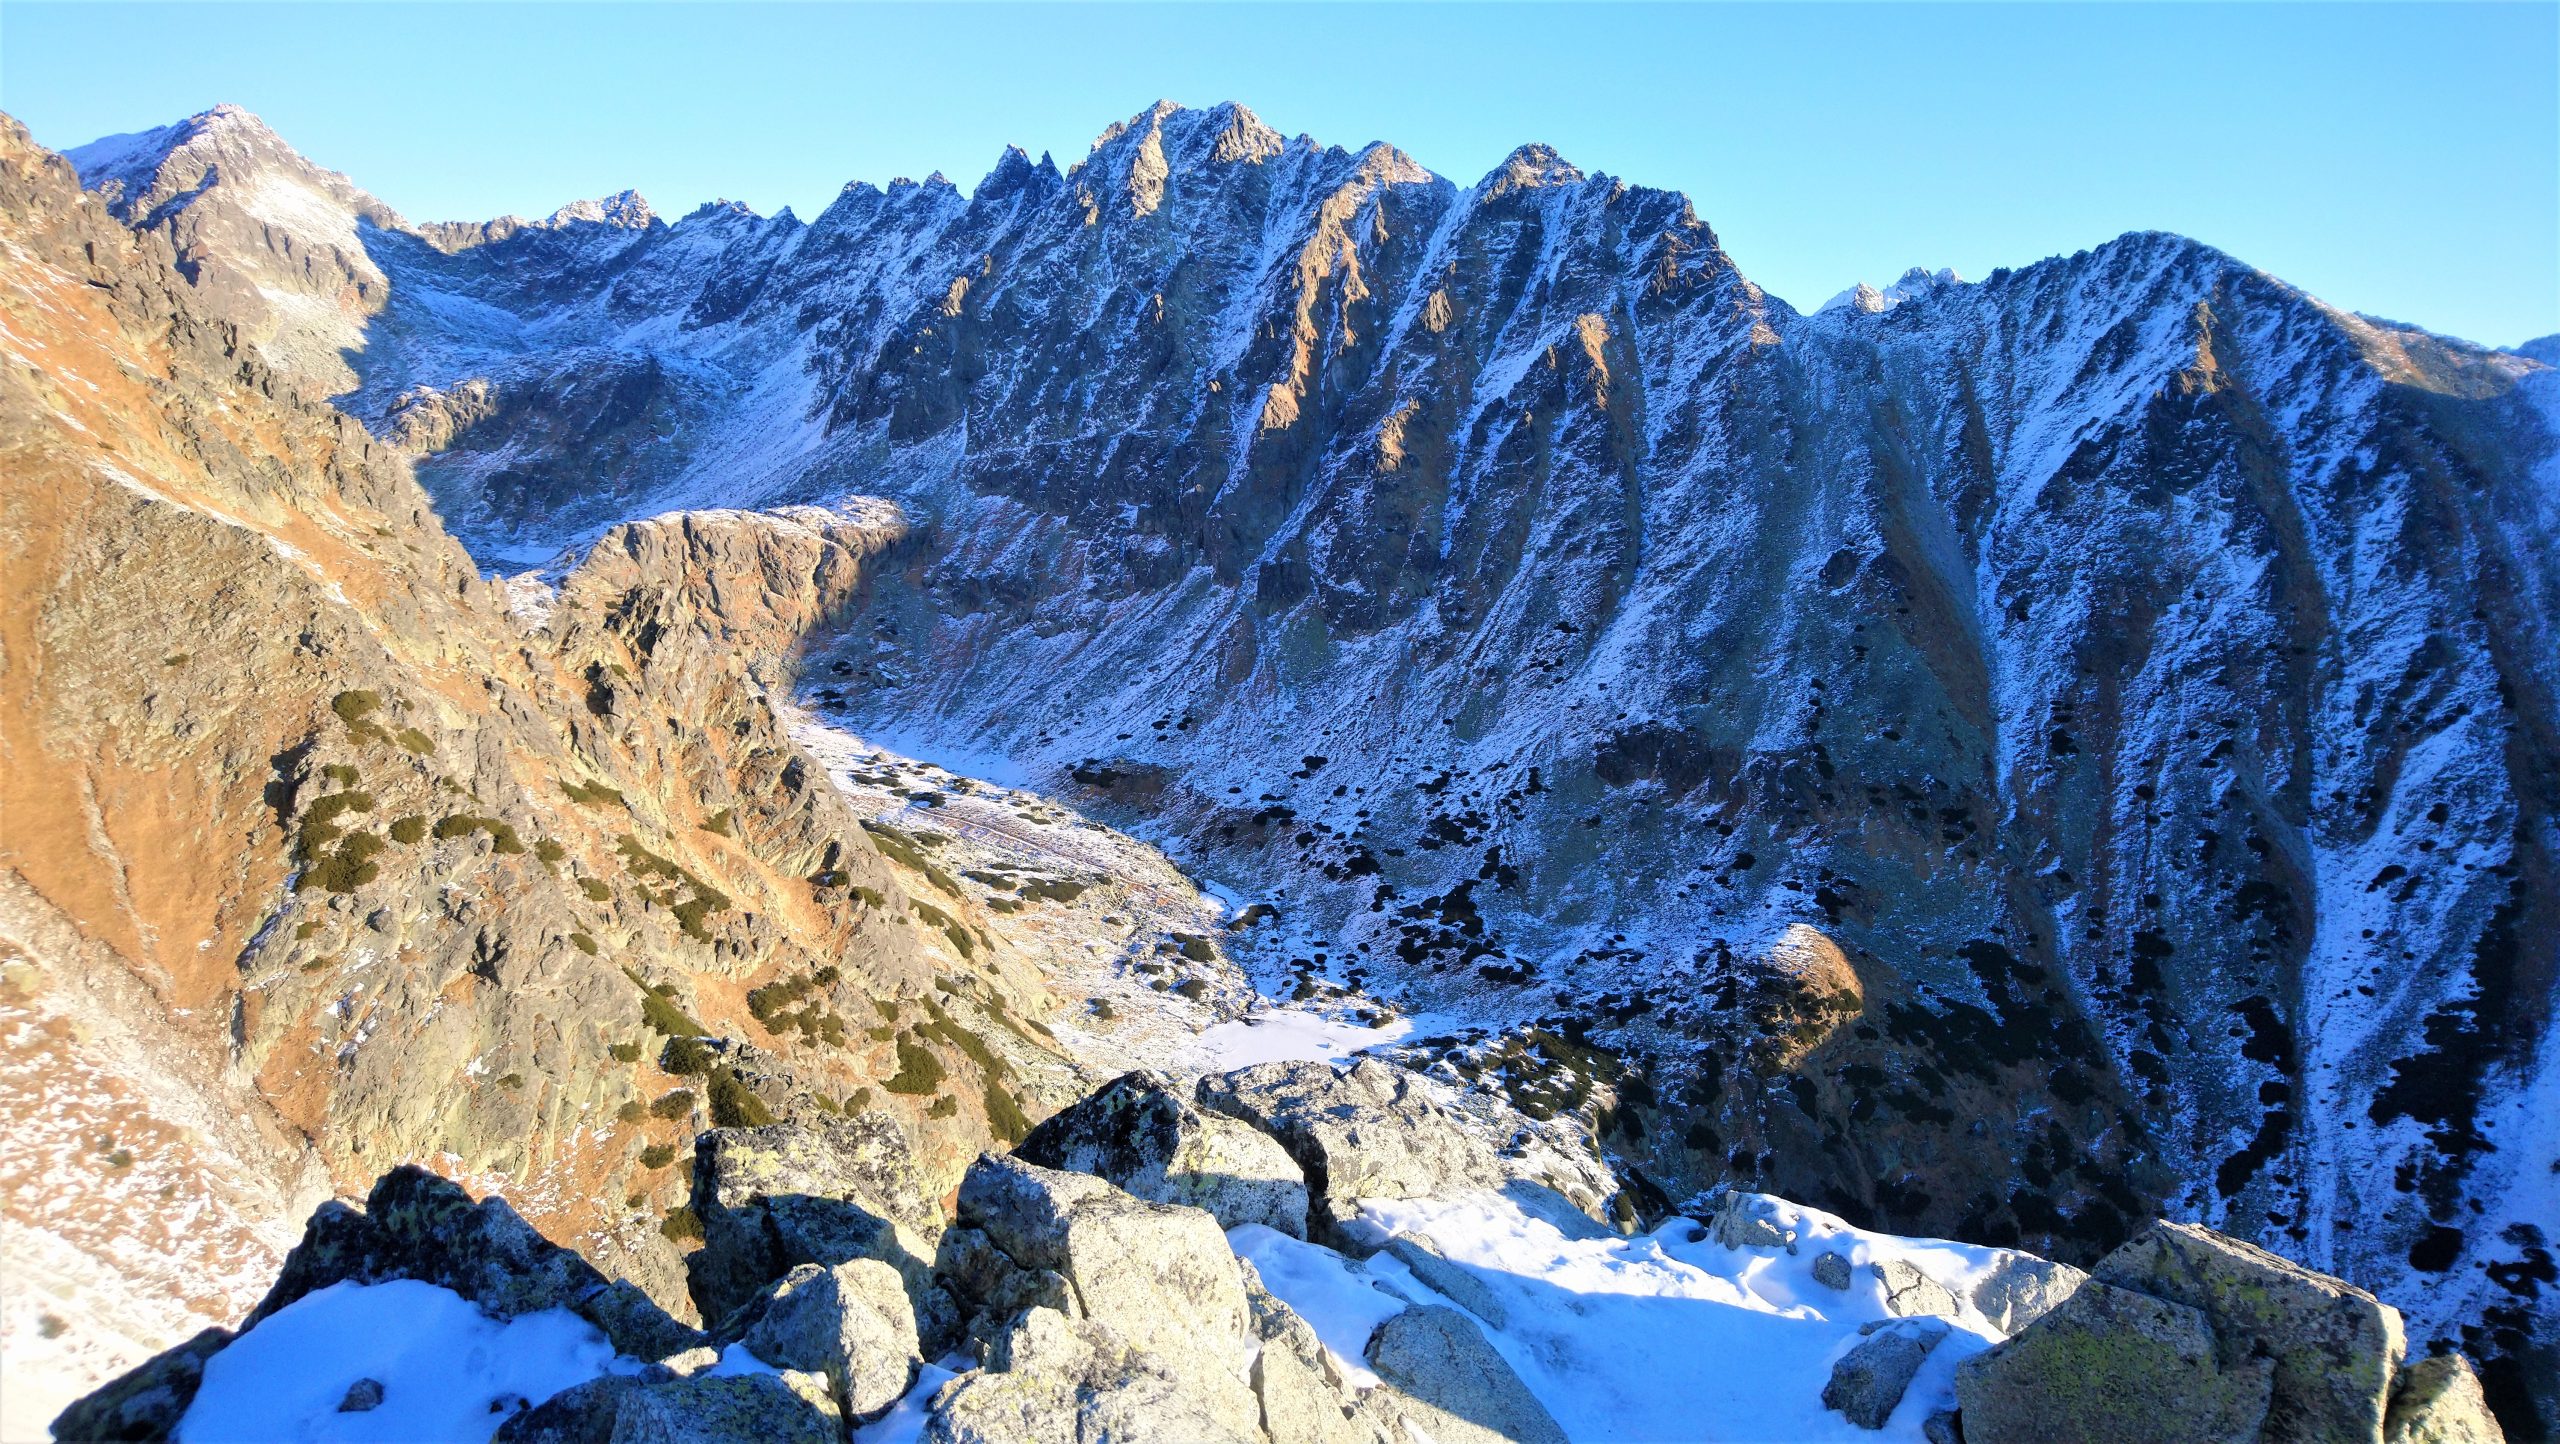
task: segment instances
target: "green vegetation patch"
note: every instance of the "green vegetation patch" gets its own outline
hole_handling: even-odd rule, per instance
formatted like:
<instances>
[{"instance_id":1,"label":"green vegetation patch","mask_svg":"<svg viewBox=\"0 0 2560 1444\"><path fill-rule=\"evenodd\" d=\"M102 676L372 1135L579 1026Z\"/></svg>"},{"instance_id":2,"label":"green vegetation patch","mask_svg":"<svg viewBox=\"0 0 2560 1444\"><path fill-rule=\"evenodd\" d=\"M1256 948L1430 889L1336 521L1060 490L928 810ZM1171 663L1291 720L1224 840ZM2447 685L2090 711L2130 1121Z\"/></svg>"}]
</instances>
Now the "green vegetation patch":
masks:
<instances>
[{"instance_id":1,"label":"green vegetation patch","mask_svg":"<svg viewBox=\"0 0 2560 1444\"><path fill-rule=\"evenodd\" d=\"M649 1104L649 1111L654 1117L667 1121L679 1121L690 1117L693 1109L695 1096L690 1089L679 1088L670 1091Z\"/></svg>"},{"instance_id":2,"label":"green vegetation patch","mask_svg":"<svg viewBox=\"0 0 2560 1444\"><path fill-rule=\"evenodd\" d=\"M943 1063L929 1050L914 1041L899 1039L896 1049L899 1070L882 1085L890 1092L911 1096L921 1096L935 1092L947 1075Z\"/></svg>"},{"instance_id":3,"label":"green vegetation patch","mask_svg":"<svg viewBox=\"0 0 2560 1444\"><path fill-rule=\"evenodd\" d=\"M396 741L405 750L417 756L429 756L435 752L435 743L426 733L414 727L403 727L396 735Z\"/></svg>"},{"instance_id":4,"label":"green vegetation patch","mask_svg":"<svg viewBox=\"0 0 2560 1444\"><path fill-rule=\"evenodd\" d=\"M358 832L338 841L335 847L312 860L297 883L297 889L315 887L334 893L345 894L374 880L379 875L379 865L373 860L386 846L382 838L374 834Z\"/></svg>"},{"instance_id":5,"label":"green vegetation patch","mask_svg":"<svg viewBox=\"0 0 2560 1444\"><path fill-rule=\"evenodd\" d=\"M493 852L497 854L521 854L527 850L513 825L502 820L482 815L465 813L449 815L437 822L432 829L433 836L440 841L469 836L476 832L485 833L492 838Z\"/></svg>"},{"instance_id":6,"label":"green vegetation patch","mask_svg":"<svg viewBox=\"0 0 2560 1444\"><path fill-rule=\"evenodd\" d=\"M863 820L860 825L871 838L877 850L897 863L922 874L936 887L956 899L964 895L960 886L951 876L928 859L918 838L892 825L872 820Z\"/></svg>"},{"instance_id":7,"label":"green vegetation patch","mask_svg":"<svg viewBox=\"0 0 2560 1444\"><path fill-rule=\"evenodd\" d=\"M699 1219L688 1205L679 1204L667 1211L660 1226L661 1235L672 1241L701 1241L704 1237L703 1227Z\"/></svg>"},{"instance_id":8,"label":"green vegetation patch","mask_svg":"<svg viewBox=\"0 0 2560 1444\"><path fill-rule=\"evenodd\" d=\"M975 943L968 931L958 920L932 905L919 900L911 900L911 905L916 914L928 924L940 929L964 958L974 958Z\"/></svg>"},{"instance_id":9,"label":"green vegetation patch","mask_svg":"<svg viewBox=\"0 0 2560 1444\"><path fill-rule=\"evenodd\" d=\"M404 846L416 845L427 837L430 825L429 819L422 815L412 814L393 821L388 830L392 841Z\"/></svg>"},{"instance_id":10,"label":"green vegetation patch","mask_svg":"<svg viewBox=\"0 0 2560 1444\"><path fill-rule=\"evenodd\" d=\"M693 1037L709 1035L710 1031L677 1007L660 990L650 987L632 968L626 967L622 970L641 992L643 1019L652 1030L669 1037Z\"/></svg>"},{"instance_id":11,"label":"green vegetation patch","mask_svg":"<svg viewBox=\"0 0 2560 1444\"><path fill-rule=\"evenodd\" d=\"M715 1126L727 1128L769 1126L776 1120L763 1102L727 1065L713 1067L708 1078L709 1108Z\"/></svg>"},{"instance_id":12,"label":"green vegetation patch","mask_svg":"<svg viewBox=\"0 0 2560 1444\"><path fill-rule=\"evenodd\" d=\"M674 1161L675 1149L672 1144L657 1143L646 1146L639 1155L639 1162L644 1169L654 1170L663 1169Z\"/></svg>"},{"instance_id":13,"label":"green vegetation patch","mask_svg":"<svg viewBox=\"0 0 2560 1444\"><path fill-rule=\"evenodd\" d=\"M985 1082L983 1101L989 1126L994 1135L1008 1147L1018 1144L1030 1131L1031 1123L1013 1095L992 1077Z\"/></svg>"},{"instance_id":14,"label":"green vegetation patch","mask_svg":"<svg viewBox=\"0 0 2560 1444\"><path fill-rule=\"evenodd\" d=\"M360 742L388 742L391 735L371 716L382 707L382 699L378 693L368 690L341 691L332 699L331 709L354 739Z\"/></svg>"},{"instance_id":15,"label":"green vegetation patch","mask_svg":"<svg viewBox=\"0 0 2560 1444\"><path fill-rule=\"evenodd\" d=\"M599 782L589 783L561 779L558 784L562 792L573 801L590 808L620 807L628 810L624 795L619 790Z\"/></svg>"}]
</instances>

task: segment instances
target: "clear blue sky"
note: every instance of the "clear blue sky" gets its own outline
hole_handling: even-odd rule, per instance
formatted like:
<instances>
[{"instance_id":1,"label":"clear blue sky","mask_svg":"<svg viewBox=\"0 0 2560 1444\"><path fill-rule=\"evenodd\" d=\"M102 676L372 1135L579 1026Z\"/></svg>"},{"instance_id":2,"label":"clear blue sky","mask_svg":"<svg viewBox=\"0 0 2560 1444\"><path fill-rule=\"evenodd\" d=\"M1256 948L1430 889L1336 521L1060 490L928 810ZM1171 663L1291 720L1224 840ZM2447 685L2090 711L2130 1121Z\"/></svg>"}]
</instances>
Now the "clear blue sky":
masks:
<instances>
[{"instance_id":1,"label":"clear blue sky","mask_svg":"<svg viewBox=\"0 0 2560 1444\"><path fill-rule=\"evenodd\" d=\"M717 196L813 216L845 181L942 172L970 187L1009 141L1071 162L1102 127L1163 95L1193 105L1240 99L1280 130L1347 146L1385 138L1452 179L1472 182L1520 141L1544 140L1582 167L1689 193L1748 275L1801 307L1917 263L1979 274L2152 227L2208 241L2341 305L2501 345L2560 330L2560 4L1801 6L820 6L65 6L0 4L0 104L55 147L149 126L228 100L253 108L315 161L344 172L413 219L480 219L634 185L670 215Z\"/></svg>"}]
</instances>

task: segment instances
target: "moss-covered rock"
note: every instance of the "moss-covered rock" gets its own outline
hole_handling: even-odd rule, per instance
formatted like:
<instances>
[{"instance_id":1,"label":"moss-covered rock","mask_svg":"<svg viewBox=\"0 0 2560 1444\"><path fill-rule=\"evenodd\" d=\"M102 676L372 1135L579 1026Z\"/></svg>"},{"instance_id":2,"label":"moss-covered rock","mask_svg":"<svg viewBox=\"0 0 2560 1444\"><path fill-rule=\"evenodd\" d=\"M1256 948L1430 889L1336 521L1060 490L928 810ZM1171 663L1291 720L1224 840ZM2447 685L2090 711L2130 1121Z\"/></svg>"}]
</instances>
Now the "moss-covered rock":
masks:
<instances>
[{"instance_id":1,"label":"moss-covered rock","mask_svg":"<svg viewBox=\"0 0 2560 1444\"><path fill-rule=\"evenodd\" d=\"M2271 1365L2265 1360L2241 1360L2225 1367L2205 1316L2197 1309L2093 1282L2006 1343L1964 1362L1955 1384L1967 1444L2119 1444L2136 1439L2162 1444L2242 1444L2255 1439L2268 1410Z\"/></svg>"},{"instance_id":2,"label":"moss-covered rock","mask_svg":"<svg viewBox=\"0 0 2560 1444\"><path fill-rule=\"evenodd\" d=\"M2197 1309L2206 1317L2226 1361L2252 1355L2273 1360L2273 1390L2264 1437L2273 1444L2380 1439L2395 1373L2406 1349L2400 1314L2368 1292L2202 1226L2162 1221L2107 1256L2092 1271L2097 1280Z\"/></svg>"}]
</instances>

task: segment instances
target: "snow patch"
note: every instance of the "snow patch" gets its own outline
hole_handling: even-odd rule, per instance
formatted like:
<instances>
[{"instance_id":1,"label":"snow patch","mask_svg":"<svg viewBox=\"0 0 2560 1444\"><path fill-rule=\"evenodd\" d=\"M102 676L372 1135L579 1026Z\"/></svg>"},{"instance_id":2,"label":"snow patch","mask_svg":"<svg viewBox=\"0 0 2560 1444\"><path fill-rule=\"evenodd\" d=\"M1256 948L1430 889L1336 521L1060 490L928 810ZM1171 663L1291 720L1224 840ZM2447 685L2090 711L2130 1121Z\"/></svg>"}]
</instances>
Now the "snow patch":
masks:
<instances>
[{"instance_id":1,"label":"snow patch","mask_svg":"<svg viewBox=\"0 0 2560 1444\"><path fill-rule=\"evenodd\" d=\"M638 1363L620 1358L599 1331L563 1308L498 1321L450 1290L411 1279L372 1284L340 1283L315 1292L268 1317L208 1361L200 1390L176 1430L182 1444L278 1444L282 1441L463 1441L480 1444L510 1415L605 1372L636 1372ZM337 1407L362 1378L383 1386L378 1408L341 1414Z\"/></svg>"}]
</instances>

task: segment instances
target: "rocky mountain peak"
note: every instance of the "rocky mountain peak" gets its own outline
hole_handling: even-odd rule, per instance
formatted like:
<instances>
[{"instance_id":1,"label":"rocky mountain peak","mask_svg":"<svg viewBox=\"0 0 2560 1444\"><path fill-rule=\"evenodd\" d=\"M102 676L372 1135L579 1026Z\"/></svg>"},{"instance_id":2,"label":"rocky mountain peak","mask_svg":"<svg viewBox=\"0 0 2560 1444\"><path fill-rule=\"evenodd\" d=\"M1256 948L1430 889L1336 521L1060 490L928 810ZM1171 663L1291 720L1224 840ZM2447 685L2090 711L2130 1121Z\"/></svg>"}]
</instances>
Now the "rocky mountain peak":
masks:
<instances>
[{"instance_id":1,"label":"rocky mountain peak","mask_svg":"<svg viewBox=\"0 0 2560 1444\"><path fill-rule=\"evenodd\" d=\"M1056 164L1046 151L1035 163L1020 146L1007 146L995 165L980 183L974 194L978 199L999 200L1027 194L1044 194L1052 192L1062 183Z\"/></svg>"},{"instance_id":2,"label":"rocky mountain peak","mask_svg":"<svg viewBox=\"0 0 2560 1444\"><path fill-rule=\"evenodd\" d=\"M1520 190L1549 186L1576 185L1585 179L1584 174L1547 145L1533 142L1518 147L1479 184L1485 199L1490 200Z\"/></svg>"},{"instance_id":3,"label":"rocky mountain peak","mask_svg":"<svg viewBox=\"0 0 2560 1444\"><path fill-rule=\"evenodd\" d=\"M1962 278L1949 267L1933 272L1924 267L1915 266L1906 270L1899 279L1880 289L1863 282L1832 297L1818 308L1819 312L1847 310L1868 314L1881 313L1903 303L1929 294L1941 288L1963 284Z\"/></svg>"},{"instance_id":4,"label":"rocky mountain peak","mask_svg":"<svg viewBox=\"0 0 2560 1444\"><path fill-rule=\"evenodd\" d=\"M600 224L622 229L644 230L663 222L638 192L627 188L607 196L575 201L556 209L546 220L545 225L557 228L580 222Z\"/></svg>"}]
</instances>

